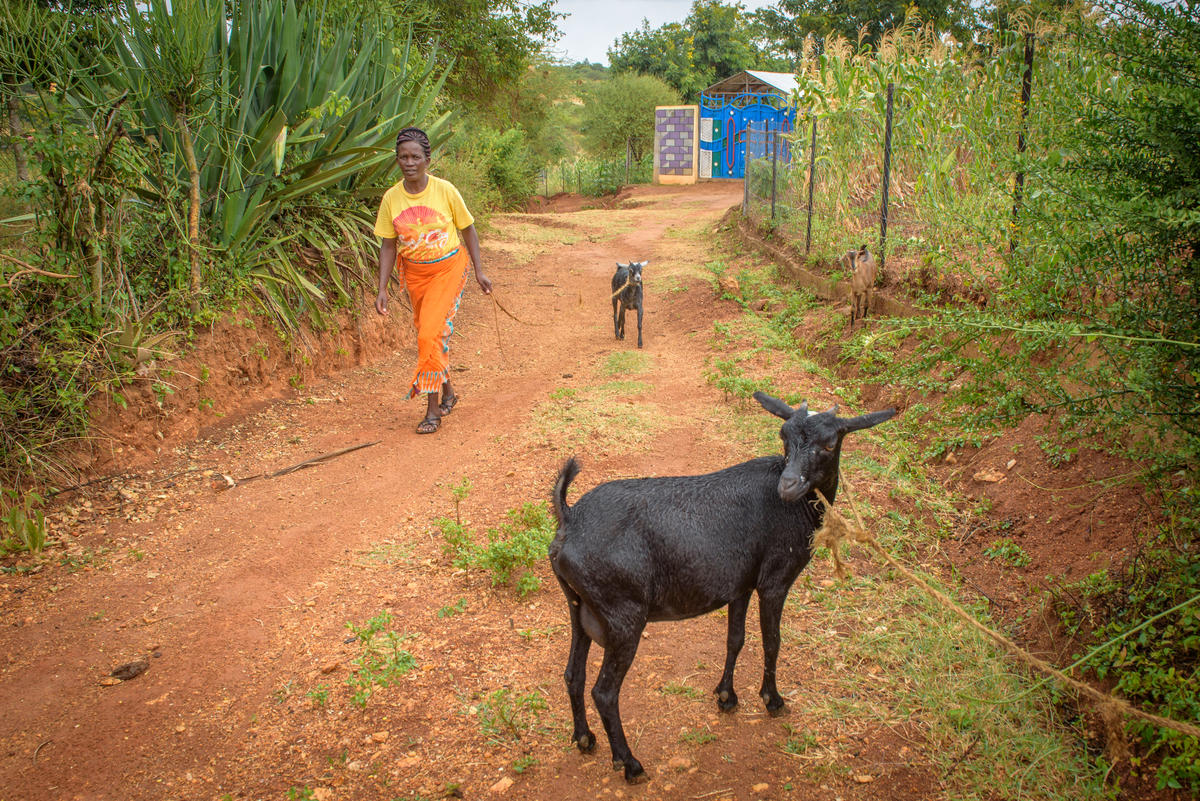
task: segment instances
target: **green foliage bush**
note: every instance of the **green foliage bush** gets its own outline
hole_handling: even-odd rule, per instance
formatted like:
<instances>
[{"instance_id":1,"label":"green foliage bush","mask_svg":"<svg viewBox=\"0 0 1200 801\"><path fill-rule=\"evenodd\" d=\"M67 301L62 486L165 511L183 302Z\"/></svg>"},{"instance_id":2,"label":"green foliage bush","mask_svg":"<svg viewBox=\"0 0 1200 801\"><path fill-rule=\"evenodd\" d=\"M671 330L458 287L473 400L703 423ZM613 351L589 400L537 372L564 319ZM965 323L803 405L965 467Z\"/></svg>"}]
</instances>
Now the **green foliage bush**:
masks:
<instances>
[{"instance_id":1,"label":"green foliage bush","mask_svg":"<svg viewBox=\"0 0 1200 801\"><path fill-rule=\"evenodd\" d=\"M1194 550L1182 550L1165 542L1147 551L1143 560L1126 572L1114 589L1095 600L1107 606L1107 622L1095 631L1094 641L1118 640L1089 658L1087 664L1099 678L1115 680L1114 692L1176 720L1194 722L1200 719L1200 559ZM1130 721L1129 728L1145 746L1145 753L1161 759L1158 770L1158 787L1200 792L1200 745L1195 738L1139 720ZM1145 620L1190 601L1188 605L1169 614L1129 636L1132 630Z\"/></svg>"},{"instance_id":2,"label":"green foliage bush","mask_svg":"<svg viewBox=\"0 0 1200 801\"><path fill-rule=\"evenodd\" d=\"M128 380L156 380L148 373L170 337L182 345L193 330L241 299L252 299L290 336L304 319L321 328L331 307L350 302L349 282L371 283L373 270L366 236L374 213L361 200L382 192L393 169L392 135L405 124L423 123L437 146L447 138L446 116L431 116L440 83L435 64L404 44L405 30L353 25L326 29L318 5L251 0L235 4L228 19L219 0L155 1L116 7L124 16L101 47L89 47L70 32L93 29L68 23L54 4L32 4L22 24L46 35L30 36L16 29L8 5L0 31L0 94L27 126L30 180L6 182L8 199L28 213L6 221L6 258L0 267L0 472L22 482L32 474L62 478L52 452L62 441L85 434L87 402L97 392ZM311 256L302 266L299 250Z\"/></svg>"},{"instance_id":3,"label":"green foliage bush","mask_svg":"<svg viewBox=\"0 0 1200 801\"><path fill-rule=\"evenodd\" d=\"M443 536L443 549L452 559L454 565L461 569L483 569L491 574L493 586L508 585L516 578L514 586L519 596L523 597L540 588L542 580L532 572L531 568L547 559L548 548L556 532L556 524L545 502L527 502L507 512L507 520L498 528L487 531L487 545L476 544L470 532L460 523L444 518L435 521Z\"/></svg>"},{"instance_id":4,"label":"green foliage bush","mask_svg":"<svg viewBox=\"0 0 1200 801\"><path fill-rule=\"evenodd\" d=\"M502 132L469 119L458 125L459 133L447 154L439 159L431 171L455 184L476 216L486 216L487 212L518 208L535 191L538 169L524 134L520 128L511 128Z\"/></svg>"},{"instance_id":5,"label":"green foliage bush","mask_svg":"<svg viewBox=\"0 0 1200 801\"><path fill-rule=\"evenodd\" d=\"M361 708L365 707L375 688L390 686L418 666L412 654L400 647L410 637L389 629L393 617L385 611L368 620L361 627L350 623L346 624L362 650L354 662L357 667L346 680L353 691L352 702Z\"/></svg>"},{"instance_id":6,"label":"green foliage bush","mask_svg":"<svg viewBox=\"0 0 1200 801\"><path fill-rule=\"evenodd\" d=\"M594 156L623 158L630 151L636 161L652 150L654 138L654 108L658 106L679 104L679 96L673 89L657 78L641 75L623 75L593 86L585 97L581 129L586 149Z\"/></svg>"},{"instance_id":7,"label":"green foliage bush","mask_svg":"<svg viewBox=\"0 0 1200 801\"><path fill-rule=\"evenodd\" d=\"M517 694L506 688L491 692L477 708L480 728L493 744L499 744L520 739L522 735L533 729L539 724L541 713L549 708L544 696L538 691L522 694Z\"/></svg>"},{"instance_id":8,"label":"green foliage bush","mask_svg":"<svg viewBox=\"0 0 1200 801\"><path fill-rule=\"evenodd\" d=\"M47 535L45 516L41 508L44 502L43 497L33 492L20 493L3 487L0 492L0 521L3 525L0 540L0 556L13 552L26 552L37 555L45 546Z\"/></svg>"}]
</instances>

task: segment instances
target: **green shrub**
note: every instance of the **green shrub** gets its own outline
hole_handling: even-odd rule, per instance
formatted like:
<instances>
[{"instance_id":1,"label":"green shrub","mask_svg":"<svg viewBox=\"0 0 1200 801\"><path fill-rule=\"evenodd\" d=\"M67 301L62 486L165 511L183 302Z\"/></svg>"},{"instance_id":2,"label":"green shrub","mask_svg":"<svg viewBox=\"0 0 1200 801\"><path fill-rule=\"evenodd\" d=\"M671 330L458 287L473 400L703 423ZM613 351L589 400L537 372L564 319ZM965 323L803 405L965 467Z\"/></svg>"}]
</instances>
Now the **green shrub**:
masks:
<instances>
[{"instance_id":1,"label":"green shrub","mask_svg":"<svg viewBox=\"0 0 1200 801\"><path fill-rule=\"evenodd\" d=\"M516 590L522 597L540 588L541 580L531 572L530 567L547 559L549 545L555 535L557 525L544 502L526 503L518 509L508 510L508 520L498 529L489 530L487 547L480 549L474 561L475 565L491 572L494 586L508 584L516 576Z\"/></svg>"},{"instance_id":2,"label":"green shrub","mask_svg":"<svg viewBox=\"0 0 1200 801\"><path fill-rule=\"evenodd\" d=\"M45 517L41 507L44 501L41 496L33 492L20 493L9 489L3 489L0 502L5 508L0 516L0 520L3 524L3 539L0 539L0 555L11 552L25 551L34 554L38 553L44 548L46 541L46 530Z\"/></svg>"},{"instance_id":3,"label":"green shrub","mask_svg":"<svg viewBox=\"0 0 1200 801\"><path fill-rule=\"evenodd\" d=\"M1095 630L1095 640L1101 642L1121 638L1090 657L1087 662L1099 678L1115 678L1115 693L1169 718L1191 722L1200 721L1200 559L1193 549L1169 547L1164 543L1147 551L1103 600L1109 605L1108 623ZM1139 737L1147 753L1161 757L1157 775L1159 788L1186 789L1193 793L1200 793L1200 743L1195 738L1136 719L1129 721L1129 730ZM1183 604L1188 604L1145 626L1147 620Z\"/></svg>"},{"instance_id":4,"label":"green shrub","mask_svg":"<svg viewBox=\"0 0 1200 801\"><path fill-rule=\"evenodd\" d=\"M534 729L540 723L540 713L549 708L545 698L538 690L525 694L516 694L506 688L491 692L478 707L478 716L481 729L493 744L501 744L507 741L518 740L525 733Z\"/></svg>"},{"instance_id":5,"label":"green shrub","mask_svg":"<svg viewBox=\"0 0 1200 801\"><path fill-rule=\"evenodd\" d=\"M530 568L546 559L549 545L556 533L556 524L544 502L527 503L518 508L507 511L507 521L497 529L490 529L487 534L488 543L485 547L475 543L468 529L455 521L443 517L434 522L442 531L444 552L451 556L456 567L463 569L481 568L491 573L493 586L508 585L516 578L514 586L521 598L541 587L541 581Z\"/></svg>"},{"instance_id":6,"label":"green shrub","mask_svg":"<svg viewBox=\"0 0 1200 801\"><path fill-rule=\"evenodd\" d=\"M352 702L361 708L365 707L376 686L388 686L397 682L402 676L418 667L411 653L399 647L412 635L403 635L388 629L392 619L391 614L385 611L367 621L360 628L351 623L346 624L357 640L362 650L354 662L358 667L347 679L347 683L353 690Z\"/></svg>"}]
</instances>

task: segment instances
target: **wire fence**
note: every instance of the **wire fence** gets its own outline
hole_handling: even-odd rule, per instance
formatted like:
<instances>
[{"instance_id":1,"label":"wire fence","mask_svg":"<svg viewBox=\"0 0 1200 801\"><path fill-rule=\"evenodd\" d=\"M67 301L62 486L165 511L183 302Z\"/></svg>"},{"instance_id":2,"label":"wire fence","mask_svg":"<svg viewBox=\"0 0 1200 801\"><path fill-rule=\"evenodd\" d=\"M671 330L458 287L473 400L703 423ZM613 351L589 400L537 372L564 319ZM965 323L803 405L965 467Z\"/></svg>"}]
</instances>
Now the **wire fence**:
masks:
<instances>
[{"instance_id":1,"label":"wire fence","mask_svg":"<svg viewBox=\"0 0 1200 801\"><path fill-rule=\"evenodd\" d=\"M1046 157L1053 148L1053 126L1061 124L1045 107L1032 104L1034 37L1030 34L995 52L989 63L971 68L929 50L878 69L852 57L831 60L796 96L810 107L801 110L790 133L748 130L746 182L743 211L748 218L771 227L811 261L834 265L846 251L866 244L878 257L884 282L902 279L935 295L982 302L994 286L1017 236L1026 159ZM1049 82L1067 75L1072 65L1056 58L1047 71Z\"/></svg>"},{"instance_id":2,"label":"wire fence","mask_svg":"<svg viewBox=\"0 0 1200 801\"><path fill-rule=\"evenodd\" d=\"M653 178L653 160L650 154L636 160L630 153L624 158L603 159L579 158L542 169L539 173L536 187L546 197L565 192L574 193L594 197L615 193L625 185L650 183Z\"/></svg>"}]
</instances>

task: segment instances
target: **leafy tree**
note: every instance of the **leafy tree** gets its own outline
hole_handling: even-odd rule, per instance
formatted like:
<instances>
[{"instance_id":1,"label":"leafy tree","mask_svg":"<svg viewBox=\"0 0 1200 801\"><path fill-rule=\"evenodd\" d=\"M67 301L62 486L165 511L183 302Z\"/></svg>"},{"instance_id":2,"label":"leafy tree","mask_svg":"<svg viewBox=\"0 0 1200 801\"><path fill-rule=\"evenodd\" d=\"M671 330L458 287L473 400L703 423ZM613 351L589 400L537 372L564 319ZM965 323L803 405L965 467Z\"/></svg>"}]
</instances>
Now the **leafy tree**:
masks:
<instances>
[{"instance_id":1,"label":"leafy tree","mask_svg":"<svg viewBox=\"0 0 1200 801\"><path fill-rule=\"evenodd\" d=\"M705 87L711 84L710 73L702 71L693 61L693 40L690 32L681 23L670 23L656 29L651 29L648 20L644 19L639 30L623 34L614 46L608 52L611 68L615 74L653 75L673 87L683 96L693 96Z\"/></svg>"},{"instance_id":2,"label":"leafy tree","mask_svg":"<svg viewBox=\"0 0 1200 801\"><path fill-rule=\"evenodd\" d=\"M969 0L778 0L777 4L754 12L754 20L760 35L767 40L776 42L778 47L790 55L794 65L802 58L804 40L810 33L820 42L830 35L839 35L853 42L858 41L861 33L866 44L875 45L883 32L900 26L908 16L914 13L940 33L949 33L961 42L973 39L976 23L976 12Z\"/></svg>"},{"instance_id":3,"label":"leafy tree","mask_svg":"<svg viewBox=\"0 0 1200 801\"><path fill-rule=\"evenodd\" d=\"M596 85L587 95L584 106L582 132L586 148L593 154L599 156L623 156L629 150L636 161L652 148L654 139L653 110L655 106L680 103L678 92L657 77L644 75L621 75Z\"/></svg>"},{"instance_id":4,"label":"leafy tree","mask_svg":"<svg viewBox=\"0 0 1200 801\"><path fill-rule=\"evenodd\" d=\"M634 73L656 76L677 90L685 97L695 97L702 90L718 80L746 69L777 69L783 66L758 36L762 29L754 26L740 2L727 5L719 0L695 0L690 13L683 23L669 23L653 30L645 19L640 29L622 35L607 52L614 73Z\"/></svg>"},{"instance_id":5,"label":"leafy tree","mask_svg":"<svg viewBox=\"0 0 1200 801\"><path fill-rule=\"evenodd\" d=\"M504 111L505 101L510 99L529 64L561 35L556 23L566 15L554 10L554 0L305 0L306 4L319 5L325 10L324 24L329 31L342 30L348 22L412 28L415 45L423 52L433 53L439 70L449 70L446 85L447 94L454 102Z\"/></svg>"},{"instance_id":6,"label":"leafy tree","mask_svg":"<svg viewBox=\"0 0 1200 801\"><path fill-rule=\"evenodd\" d=\"M524 72L510 106L511 120L522 129L532 159L539 164L548 164L562 159L568 151L567 136L568 123L567 116L568 97L571 93L569 73L563 68L542 61Z\"/></svg>"}]
</instances>

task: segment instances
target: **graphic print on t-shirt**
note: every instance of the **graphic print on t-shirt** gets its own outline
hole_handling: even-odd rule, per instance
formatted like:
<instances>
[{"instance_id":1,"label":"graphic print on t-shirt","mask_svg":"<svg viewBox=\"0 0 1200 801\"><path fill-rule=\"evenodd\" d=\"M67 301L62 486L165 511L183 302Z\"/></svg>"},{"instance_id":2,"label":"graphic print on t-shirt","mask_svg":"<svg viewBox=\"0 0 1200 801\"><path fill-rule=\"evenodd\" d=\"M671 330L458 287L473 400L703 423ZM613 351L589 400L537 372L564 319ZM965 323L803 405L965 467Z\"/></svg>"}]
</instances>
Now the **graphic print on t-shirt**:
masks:
<instances>
[{"instance_id":1,"label":"graphic print on t-shirt","mask_svg":"<svg viewBox=\"0 0 1200 801\"><path fill-rule=\"evenodd\" d=\"M397 234L399 251L402 256L414 261L433 261L446 255L451 251L449 230L452 223L435 210L426 205L408 207L393 220L393 226Z\"/></svg>"}]
</instances>

